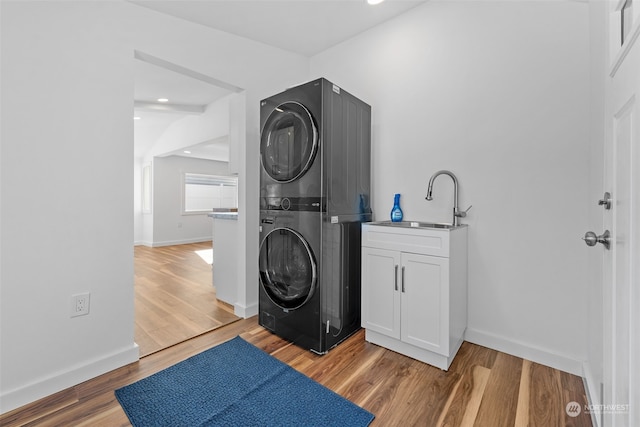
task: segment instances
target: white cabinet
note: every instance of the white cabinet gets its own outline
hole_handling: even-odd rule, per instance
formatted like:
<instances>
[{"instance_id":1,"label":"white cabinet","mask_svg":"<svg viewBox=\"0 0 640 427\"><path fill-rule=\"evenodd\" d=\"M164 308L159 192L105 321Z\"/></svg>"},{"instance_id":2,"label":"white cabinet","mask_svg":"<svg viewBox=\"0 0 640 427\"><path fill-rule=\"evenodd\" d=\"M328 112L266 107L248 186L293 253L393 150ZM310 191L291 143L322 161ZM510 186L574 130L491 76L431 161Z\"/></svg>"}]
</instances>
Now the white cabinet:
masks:
<instances>
[{"instance_id":1,"label":"white cabinet","mask_svg":"<svg viewBox=\"0 0 640 427\"><path fill-rule=\"evenodd\" d=\"M467 319L467 226L445 229L417 228L373 224L363 224L362 241L362 327L366 329L366 340L446 370L453 359L463 340Z\"/></svg>"}]
</instances>

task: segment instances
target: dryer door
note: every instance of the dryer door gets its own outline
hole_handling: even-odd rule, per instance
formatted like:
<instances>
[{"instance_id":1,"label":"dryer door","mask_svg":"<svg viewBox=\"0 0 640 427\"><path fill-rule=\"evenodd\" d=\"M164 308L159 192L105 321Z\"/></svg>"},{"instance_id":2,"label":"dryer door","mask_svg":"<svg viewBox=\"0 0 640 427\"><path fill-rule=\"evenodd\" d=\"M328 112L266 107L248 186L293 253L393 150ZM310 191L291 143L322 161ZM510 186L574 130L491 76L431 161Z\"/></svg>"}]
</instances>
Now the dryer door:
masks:
<instances>
[{"instance_id":1,"label":"dryer door","mask_svg":"<svg viewBox=\"0 0 640 427\"><path fill-rule=\"evenodd\" d=\"M290 228L276 228L267 235L261 244L259 257L260 283L271 300L281 308L290 310L298 308L306 303L312 296L316 286L317 278L317 268L315 259L308 244L300 234Z\"/></svg>"},{"instance_id":2,"label":"dryer door","mask_svg":"<svg viewBox=\"0 0 640 427\"><path fill-rule=\"evenodd\" d=\"M286 102L277 106L268 117L261 132L261 158L262 166L267 174L276 181L285 183L293 181L302 176L312 164L317 150L318 142L318 132L312 116L305 106L297 102Z\"/></svg>"}]
</instances>

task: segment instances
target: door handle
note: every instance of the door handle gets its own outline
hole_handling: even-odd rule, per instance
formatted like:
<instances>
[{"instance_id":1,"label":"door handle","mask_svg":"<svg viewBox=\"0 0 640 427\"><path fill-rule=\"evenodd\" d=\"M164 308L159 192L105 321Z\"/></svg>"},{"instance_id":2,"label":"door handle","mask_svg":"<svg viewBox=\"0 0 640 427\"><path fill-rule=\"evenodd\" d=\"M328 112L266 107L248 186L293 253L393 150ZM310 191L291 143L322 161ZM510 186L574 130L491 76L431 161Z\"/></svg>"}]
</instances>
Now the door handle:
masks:
<instances>
[{"instance_id":1,"label":"door handle","mask_svg":"<svg viewBox=\"0 0 640 427\"><path fill-rule=\"evenodd\" d=\"M394 286L396 292L398 289L398 265L395 265L394 278Z\"/></svg>"},{"instance_id":2,"label":"door handle","mask_svg":"<svg viewBox=\"0 0 640 427\"><path fill-rule=\"evenodd\" d=\"M605 210L610 210L612 205L612 201L610 192L605 192L603 196L603 198L598 201L598 205L603 206Z\"/></svg>"},{"instance_id":3,"label":"door handle","mask_svg":"<svg viewBox=\"0 0 640 427\"><path fill-rule=\"evenodd\" d=\"M598 243L603 244L607 250L610 249L610 234L609 230L605 230L603 234L599 236L594 233L595 232L590 231L586 232L583 239L588 246L594 246Z\"/></svg>"},{"instance_id":4,"label":"door handle","mask_svg":"<svg viewBox=\"0 0 640 427\"><path fill-rule=\"evenodd\" d=\"M405 290L405 266L403 266L401 270L402 282L401 280L402 289L401 289L404 294Z\"/></svg>"}]
</instances>

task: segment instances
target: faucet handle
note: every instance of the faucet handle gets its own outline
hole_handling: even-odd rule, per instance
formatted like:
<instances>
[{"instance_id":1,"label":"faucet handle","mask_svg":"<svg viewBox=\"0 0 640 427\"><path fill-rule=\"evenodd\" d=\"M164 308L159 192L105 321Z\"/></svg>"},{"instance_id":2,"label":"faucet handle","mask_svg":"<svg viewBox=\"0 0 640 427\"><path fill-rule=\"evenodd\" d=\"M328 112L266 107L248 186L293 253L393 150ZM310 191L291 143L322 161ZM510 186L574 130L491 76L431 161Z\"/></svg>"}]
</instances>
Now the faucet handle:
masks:
<instances>
[{"instance_id":1,"label":"faucet handle","mask_svg":"<svg viewBox=\"0 0 640 427\"><path fill-rule=\"evenodd\" d=\"M466 210L462 211L457 211L455 214L455 216L462 218L466 217L467 216L467 212L472 208L472 205L470 205Z\"/></svg>"}]
</instances>

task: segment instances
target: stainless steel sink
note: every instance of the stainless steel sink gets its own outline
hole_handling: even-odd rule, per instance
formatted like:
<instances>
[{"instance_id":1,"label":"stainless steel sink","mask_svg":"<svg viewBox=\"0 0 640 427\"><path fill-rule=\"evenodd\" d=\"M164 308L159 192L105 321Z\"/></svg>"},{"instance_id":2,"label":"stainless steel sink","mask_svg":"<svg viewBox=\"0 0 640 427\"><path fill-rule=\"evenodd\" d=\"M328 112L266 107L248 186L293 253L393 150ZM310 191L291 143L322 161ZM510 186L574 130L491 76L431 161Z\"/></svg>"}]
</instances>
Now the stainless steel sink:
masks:
<instances>
[{"instance_id":1,"label":"stainless steel sink","mask_svg":"<svg viewBox=\"0 0 640 427\"><path fill-rule=\"evenodd\" d=\"M370 223L373 225L377 225L407 228L446 229L452 229L463 225L454 226L450 224L434 223L423 222L415 221L402 221L400 222L384 221Z\"/></svg>"}]
</instances>

